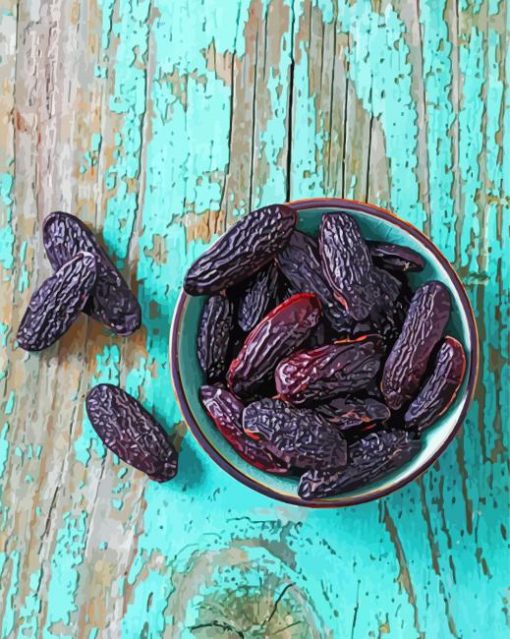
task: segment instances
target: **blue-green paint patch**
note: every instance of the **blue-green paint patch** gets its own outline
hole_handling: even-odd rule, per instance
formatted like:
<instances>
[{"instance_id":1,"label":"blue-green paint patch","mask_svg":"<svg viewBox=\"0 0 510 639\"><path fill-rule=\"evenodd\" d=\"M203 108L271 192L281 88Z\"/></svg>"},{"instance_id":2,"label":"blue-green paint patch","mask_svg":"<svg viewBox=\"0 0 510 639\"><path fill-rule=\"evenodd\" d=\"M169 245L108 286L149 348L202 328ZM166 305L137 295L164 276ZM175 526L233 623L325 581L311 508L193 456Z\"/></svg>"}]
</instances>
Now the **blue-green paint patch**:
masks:
<instances>
[{"instance_id":1,"label":"blue-green paint patch","mask_svg":"<svg viewBox=\"0 0 510 639\"><path fill-rule=\"evenodd\" d=\"M113 488L112 489L112 493L115 494L119 494L124 491L128 491L131 486L131 482L129 481L125 481L127 482L122 482Z\"/></svg>"},{"instance_id":2,"label":"blue-green paint patch","mask_svg":"<svg viewBox=\"0 0 510 639\"><path fill-rule=\"evenodd\" d=\"M391 206L398 213L418 227L422 227L425 220L425 212L419 197L419 190L416 172L418 163L416 151L418 138L417 111L412 95L412 68L409 59L409 48L404 38L405 26L392 7L388 6L382 14L371 11L371 0L360 0L353 5L343 0L339 4L339 17L341 30L352 35L352 44L346 54L349 65L349 75L354 84L358 96L367 112L380 120L385 138L387 155L389 163L391 186Z\"/></svg>"},{"instance_id":3,"label":"blue-green paint patch","mask_svg":"<svg viewBox=\"0 0 510 639\"><path fill-rule=\"evenodd\" d=\"M31 573L28 579L29 591L24 600L19 612L19 619L17 627L17 638L24 639L28 637L33 637L34 639L39 636L39 614L41 610L41 602L38 595L42 579L43 573L42 568Z\"/></svg>"},{"instance_id":4,"label":"blue-green paint patch","mask_svg":"<svg viewBox=\"0 0 510 639\"><path fill-rule=\"evenodd\" d=\"M97 0L98 5L102 11L102 33L101 46L103 50L104 58L108 58L106 51L109 48L112 28L113 13L116 0Z\"/></svg>"},{"instance_id":5,"label":"blue-green paint patch","mask_svg":"<svg viewBox=\"0 0 510 639\"><path fill-rule=\"evenodd\" d=\"M296 63L294 76L296 85L293 127L294 133L292 143L291 199L297 199L322 195L324 191L324 171L323 156L324 134L324 123L320 121L321 116L316 112L316 96L309 93L310 73L307 49L304 42L300 42L300 48L299 63Z\"/></svg>"},{"instance_id":6,"label":"blue-green paint patch","mask_svg":"<svg viewBox=\"0 0 510 639\"><path fill-rule=\"evenodd\" d=\"M151 4L150 0L142 0L136 3L129 0L124 0L119 3L119 21L111 24L111 16L107 21L107 29L112 28L114 35L121 35L115 54L115 79L113 95L110 97L109 106L112 113L121 114L123 118L114 155L116 161L106 171L108 194L103 232L104 241L121 268L127 256L138 204L138 193L135 180L139 178L144 116L146 109L146 88L147 76L146 67L149 29L148 18Z\"/></svg>"},{"instance_id":7,"label":"blue-green paint patch","mask_svg":"<svg viewBox=\"0 0 510 639\"><path fill-rule=\"evenodd\" d=\"M5 472L8 457L9 453L9 442L8 437L9 427L9 423L5 422L2 427L0 434L0 478L2 478Z\"/></svg>"},{"instance_id":8,"label":"blue-green paint patch","mask_svg":"<svg viewBox=\"0 0 510 639\"><path fill-rule=\"evenodd\" d=\"M14 186L14 179L12 173L0 173L0 254L0 264L7 270L12 270L14 263L14 249L15 237L13 227L13 207L12 190Z\"/></svg>"},{"instance_id":9,"label":"blue-green paint patch","mask_svg":"<svg viewBox=\"0 0 510 639\"><path fill-rule=\"evenodd\" d=\"M11 390L7 401L5 405L4 411L5 415L11 415L13 411L15 403L15 391Z\"/></svg>"},{"instance_id":10,"label":"blue-green paint patch","mask_svg":"<svg viewBox=\"0 0 510 639\"><path fill-rule=\"evenodd\" d=\"M122 510L123 506L123 501L120 499L112 499L111 502L113 508L118 511Z\"/></svg>"},{"instance_id":11,"label":"blue-green paint patch","mask_svg":"<svg viewBox=\"0 0 510 639\"><path fill-rule=\"evenodd\" d=\"M489 0L489 11L488 9L489 16L495 15L499 12L501 0Z\"/></svg>"},{"instance_id":12,"label":"blue-green paint patch","mask_svg":"<svg viewBox=\"0 0 510 639\"><path fill-rule=\"evenodd\" d=\"M498 56L501 44L499 34L493 29L489 29L488 38L487 64L488 68L488 82L486 83L487 103L486 143L487 161L487 175L489 182L489 193L496 196L500 196L503 185L503 169L500 159L502 147L498 140L503 104L504 84L500 77L500 71L498 61ZM491 229L487 229L488 234Z\"/></svg>"},{"instance_id":13,"label":"blue-green paint patch","mask_svg":"<svg viewBox=\"0 0 510 639\"><path fill-rule=\"evenodd\" d=\"M322 15L322 19L323 23L328 24L332 23L334 19L335 15L335 8L336 3L332 0L313 0L313 6L318 8Z\"/></svg>"},{"instance_id":14,"label":"blue-green paint patch","mask_svg":"<svg viewBox=\"0 0 510 639\"><path fill-rule=\"evenodd\" d=\"M462 104L459 116L460 135L459 140L459 169L463 194L464 206L464 223L461 233L463 251L461 255L461 266L468 266L471 273L478 273L478 259L481 242L481 234L480 221L478 214L477 194L482 185L480 173L479 157L482 151L483 143L483 138L481 134L484 103L481 97L484 79L484 65L483 34L473 26L468 44L461 47L459 66L463 75L462 98Z\"/></svg>"},{"instance_id":15,"label":"blue-green paint patch","mask_svg":"<svg viewBox=\"0 0 510 639\"><path fill-rule=\"evenodd\" d=\"M79 567L83 561L83 554L86 546L87 524L87 513L81 512L76 517L67 512L63 518L63 524L57 534L56 545L50 563L50 579L48 587L48 607L46 625L44 631L44 638L59 637L64 635L52 633L52 625L60 623L70 627L72 613L77 611L76 595L79 579ZM73 637L73 631L69 628L70 634L65 636Z\"/></svg>"},{"instance_id":16,"label":"blue-green paint patch","mask_svg":"<svg viewBox=\"0 0 510 639\"><path fill-rule=\"evenodd\" d=\"M449 40L448 25L445 19L446 1L426 0L420 3L420 22L422 26L424 42L423 49L423 72L425 80L425 104L426 112L430 210L431 210L430 230L432 239L452 263L456 257L456 219L453 192L453 147L451 128L454 121L454 113L451 99L452 73L451 57L452 46Z\"/></svg>"},{"instance_id":17,"label":"blue-green paint patch","mask_svg":"<svg viewBox=\"0 0 510 639\"><path fill-rule=\"evenodd\" d=\"M459 0L459 7L462 12L469 12L475 15L479 13L484 1L485 0Z\"/></svg>"},{"instance_id":18,"label":"blue-green paint patch","mask_svg":"<svg viewBox=\"0 0 510 639\"><path fill-rule=\"evenodd\" d=\"M96 65L94 69L94 74L96 78L103 79L107 79L108 77L108 68L104 66L98 65Z\"/></svg>"},{"instance_id":19,"label":"blue-green paint patch","mask_svg":"<svg viewBox=\"0 0 510 639\"><path fill-rule=\"evenodd\" d=\"M267 86L260 89L267 90L270 97L272 116L267 122L266 127L260 134L260 151L265 157L270 169L268 177L264 183L257 187L251 206L255 207L277 201L286 200L287 168L281 159L289 142L287 129L290 71L293 54L292 34L295 27L292 23L296 18L290 10L290 24L283 34L280 46L280 56L278 68L270 68Z\"/></svg>"},{"instance_id":20,"label":"blue-green paint patch","mask_svg":"<svg viewBox=\"0 0 510 639\"><path fill-rule=\"evenodd\" d=\"M162 636L167 625L164 612L173 588L166 575L151 570L147 577L136 588L132 602L128 607L122 621L122 635L128 637L135 637L143 633L143 629L146 624L147 613L150 617L150 636L155 638Z\"/></svg>"},{"instance_id":21,"label":"blue-green paint patch","mask_svg":"<svg viewBox=\"0 0 510 639\"><path fill-rule=\"evenodd\" d=\"M7 339L9 331L9 325L3 322L0 322L0 344L2 348L6 348L7 344Z\"/></svg>"}]
</instances>

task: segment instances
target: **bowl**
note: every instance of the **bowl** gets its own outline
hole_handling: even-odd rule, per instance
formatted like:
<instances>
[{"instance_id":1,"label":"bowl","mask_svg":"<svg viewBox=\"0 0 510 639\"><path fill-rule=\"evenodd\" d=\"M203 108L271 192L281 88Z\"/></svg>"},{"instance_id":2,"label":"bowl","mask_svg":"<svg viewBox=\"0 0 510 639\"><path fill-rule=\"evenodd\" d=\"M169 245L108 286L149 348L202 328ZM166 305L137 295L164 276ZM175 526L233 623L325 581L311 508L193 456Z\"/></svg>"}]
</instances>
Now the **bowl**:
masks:
<instances>
[{"instance_id":1,"label":"bowl","mask_svg":"<svg viewBox=\"0 0 510 639\"><path fill-rule=\"evenodd\" d=\"M210 457L233 477L258 492L280 501L307 507L339 507L363 503L391 493L418 477L441 455L459 430L469 407L476 384L478 361L478 337L475 319L466 291L451 265L434 244L419 230L390 212L373 205L344 199L310 199L290 203L298 212L297 228L313 235L317 234L322 215L327 212L346 211L356 219L366 239L402 244L416 250L425 259L426 265L422 272L408 274L412 289L426 281L435 279L444 283L451 293L452 310L447 333L457 338L464 346L467 361L464 379L455 399L446 412L422 434L420 451L414 458L394 472L354 490L332 497L306 501L297 496L297 478L270 475L253 467L238 456L219 432L199 401L199 387L206 382L198 362L196 344L200 316L206 297L192 297L182 291L177 302L170 334L170 361L175 394L185 421L198 442Z\"/></svg>"}]
</instances>

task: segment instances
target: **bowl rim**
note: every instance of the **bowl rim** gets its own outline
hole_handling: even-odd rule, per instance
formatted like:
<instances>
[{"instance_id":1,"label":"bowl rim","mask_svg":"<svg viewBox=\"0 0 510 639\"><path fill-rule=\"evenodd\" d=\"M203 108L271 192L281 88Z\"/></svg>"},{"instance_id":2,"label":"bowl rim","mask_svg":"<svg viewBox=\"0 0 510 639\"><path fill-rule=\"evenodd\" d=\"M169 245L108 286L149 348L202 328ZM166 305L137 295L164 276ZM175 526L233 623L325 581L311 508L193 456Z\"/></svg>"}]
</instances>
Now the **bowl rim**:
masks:
<instances>
[{"instance_id":1,"label":"bowl rim","mask_svg":"<svg viewBox=\"0 0 510 639\"><path fill-rule=\"evenodd\" d=\"M453 286L457 291L463 311L466 316L471 346L469 375L466 388L466 397L458 419L437 451L408 476L396 480L387 486L372 490L357 496L333 498L327 501L315 500L305 501L297 495L281 494L275 490L248 477L212 446L194 417L188 402L181 377L178 354L178 337L184 311L191 296L181 289L175 308L171 325L169 343L169 353L172 385L179 408L186 424L196 440L209 456L226 472L246 486L272 499L289 504L310 508L338 508L362 504L378 499L396 491L420 477L443 453L459 432L461 428L474 396L477 384L479 369L479 338L476 320L473 309L465 288L454 268L431 239L411 223L392 212L375 204L350 199L325 197L294 200L285 203L299 211L323 207L357 211L391 222L412 235L431 252L447 273Z\"/></svg>"}]
</instances>

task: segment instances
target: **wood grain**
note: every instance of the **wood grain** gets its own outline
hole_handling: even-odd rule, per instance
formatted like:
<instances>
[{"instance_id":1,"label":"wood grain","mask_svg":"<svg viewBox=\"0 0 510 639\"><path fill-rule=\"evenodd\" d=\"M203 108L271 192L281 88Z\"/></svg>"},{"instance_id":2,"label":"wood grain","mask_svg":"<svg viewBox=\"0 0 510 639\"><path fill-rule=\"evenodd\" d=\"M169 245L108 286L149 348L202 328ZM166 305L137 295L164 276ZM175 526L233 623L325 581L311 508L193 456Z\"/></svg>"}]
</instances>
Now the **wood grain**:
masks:
<instances>
[{"instance_id":1,"label":"wood grain","mask_svg":"<svg viewBox=\"0 0 510 639\"><path fill-rule=\"evenodd\" d=\"M510 193L510 21L507 3L496 0L423 0L419 2L354 0L92 0L0 0L0 331L2 414L0 425L0 638L18 637L166 637L388 638L505 637L508 633L508 381L508 317ZM482 366L476 399L460 436L420 480L382 501L336 512L309 512L275 503L233 482L204 456L185 429L170 390L167 345L170 320L185 269L208 241L250 208L275 201L325 194L375 200L427 231L460 272L476 310L482 349ZM37 356L15 347L14 334L31 291L50 272L41 245L41 219L56 207L74 212L96 228L136 292L144 310L144 327L127 341L113 336L84 316L56 346ZM181 472L175 482L159 487L108 455L84 416L83 399L89 388L101 380L120 384L143 400L181 444Z\"/></svg>"}]
</instances>

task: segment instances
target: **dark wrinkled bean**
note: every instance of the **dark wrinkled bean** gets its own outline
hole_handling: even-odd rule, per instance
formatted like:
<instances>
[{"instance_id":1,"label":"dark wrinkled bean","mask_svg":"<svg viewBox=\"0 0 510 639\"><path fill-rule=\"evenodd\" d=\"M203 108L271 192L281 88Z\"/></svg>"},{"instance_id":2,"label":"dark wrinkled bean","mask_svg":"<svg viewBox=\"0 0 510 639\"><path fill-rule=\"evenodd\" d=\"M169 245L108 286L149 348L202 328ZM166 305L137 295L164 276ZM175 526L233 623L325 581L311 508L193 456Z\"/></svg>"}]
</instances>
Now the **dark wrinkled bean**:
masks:
<instances>
[{"instance_id":1,"label":"dark wrinkled bean","mask_svg":"<svg viewBox=\"0 0 510 639\"><path fill-rule=\"evenodd\" d=\"M357 324L353 332L353 336L363 335L373 331L382 337L387 348L392 346L400 334L409 305L410 297L407 287L399 280L386 271L375 268L374 274L380 288L381 293L379 298L374 305L368 318L362 323Z\"/></svg>"},{"instance_id":2,"label":"dark wrinkled bean","mask_svg":"<svg viewBox=\"0 0 510 639\"><path fill-rule=\"evenodd\" d=\"M423 430L432 424L441 415L446 411L455 398L464 376L466 365L466 357L462 346L454 337L446 336L438 352L432 372L423 385L416 397L409 406L405 414L405 425L407 429Z\"/></svg>"},{"instance_id":3,"label":"dark wrinkled bean","mask_svg":"<svg viewBox=\"0 0 510 639\"><path fill-rule=\"evenodd\" d=\"M298 409L290 407L280 400L264 399L248 405L243 412L243 429L249 436L263 439L269 450L290 465L299 468L324 467L338 467L344 465L347 459L347 444L339 430L332 425L323 417L311 409Z\"/></svg>"},{"instance_id":4,"label":"dark wrinkled bean","mask_svg":"<svg viewBox=\"0 0 510 639\"><path fill-rule=\"evenodd\" d=\"M245 461L266 472L274 474L285 474L289 472L289 465L272 455L270 451L266 449L263 442L257 442L247 437L242 428L242 414L244 406L232 393L216 386L203 386L200 390L201 400L206 410L220 432L234 449Z\"/></svg>"},{"instance_id":5,"label":"dark wrinkled bean","mask_svg":"<svg viewBox=\"0 0 510 639\"><path fill-rule=\"evenodd\" d=\"M344 398L339 397L332 400L327 404L317 406L316 410L343 431L361 430L378 422L385 422L390 418L391 412L385 404L372 398L368 397L363 399L354 397Z\"/></svg>"},{"instance_id":6,"label":"dark wrinkled bean","mask_svg":"<svg viewBox=\"0 0 510 639\"><path fill-rule=\"evenodd\" d=\"M380 288L374 276L374 270L369 250L353 217L344 213L332 213L323 215L319 235L319 241L322 269L337 300L340 301L354 320L361 321L368 317L372 308L380 296Z\"/></svg>"},{"instance_id":7,"label":"dark wrinkled bean","mask_svg":"<svg viewBox=\"0 0 510 639\"><path fill-rule=\"evenodd\" d=\"M378 299L374 305L373 310L377 310L381 312L396 301L401 292L402 286L402 282L396 277L384 269L374 267L372 276L379 288L380 295L383 299Z\"/></svg>"},{"instance_id":8,"label":"dark wrinkled bean","mask_svg":"<svg viewBox=\"0 0 510 639\"><path fill-rule=\"evenodd\" d=\"M279 250L285 246L296 223L296 211L285 205L272 205L253 211L233 226L223 235L200 257L195 261L186 274L184 282L184 290L191 295L213 294L237 284L253 274L271 261Z\"/></svg>"},{"instance_id":9,"label":"dark wrinkled bean","mask_svg":"<svg viewBox=\"0 0 510 639\"><path fill-rule=\"evenodd\" d=\"M110 384L100 384L89 392L86 399L86 409L90 422L105 445L125 462L147 474L152 479L159 482L169 481L177 474L178 455L162 427L142 406L139 402L123 390Z\"/></svg>"},{"instance_id":10,"label":"dark wrinkled bean","mask_svg":"<svg viewBox=\"0 0 510 639\"><path fill-rule=\"evenodd\" d=\"M383 430L371 433L349 445L349 464L343 468L330 470L320 468L309 470L301 477L298 489L298 493L300 497L307 500L336 495L351 490L380 478L390 472L400 467L412 458L418 451L420 446L419 441L412 438L410 434L404 431L389 430Z\"/></svg>"},{"instance_id":11,"label":"dark wrinkled bean","mask_svg":"<svg viewBox=\"0 0 510 639\"><path fill-rule=\"evenodd\" d=\"M301 345L304 350L309 350L324 345L328 340L328 331L323 320L321 320L315 328L309 338Z\"/></svg>"},{"instance_id":12,"label":"dark wrinkled bean","mask_svg":"<svg viewBox=\"0 0 510 639\"><path fill-rule=\"evenodd\" d=\"M24 349L30 351L39 351L51 345L68 330L83 309L92 292L97 279L97 263L94 255L86 252L79 252L74 258L67 262L51 277L43 282L39 289L33 294L20 324L17 334L18 344Z\"/></svg>"},{"instance_id":13,"label":"dark wrinkled bean","mask_svg":"<svg viewBox=\"0 0 510 639\"><path fill-rule=\"evenodd\" d=\"M316 294L321 302L324 316L337 333L347 333L353 321L348 314L334 297L331 289L322 271L320 262L318 245L315 239L298 231L294 231L290 237L288 244L277 256L277 265L289 283L294 293L307 292Z\"/></svg>"},{"instance_id":14,"label":"dark wrinkled bean","mask_svg":"<svg viewBox=\"0 0 510 639\"><path fill-rule=\"evenodd\" d=\"M46 252L52 267L56 270L73 257L80 251L87 251L93 254L97 261L98 276L93 296L85 309L94 319L103 323L119 335L129 335L139 328L141 321L141 309L136 298L120 273L100 245L96 237L75 215L58 211L52 213L45 218L43 229L43 239Z\"/></svg>"},{"instance_id":15,"label":"dark wrinkled bean","mask_svg":"<svg viewBox=\"0 0 510 639\"><path fill-rule=\"evenodd\" d=\"M239 354L246 338L246 334L238 327L234 325L233 331L230 337L230 341L229 348L227 356L227 360L228 364L227 371L231 363Z\"/></svg>"},{"instance_id":16,"label":"dark wrinkled bean","mask_svg":"<svg viewBox=\"0 0 510 639\"><path fill-rule=\"evenodd\" d=\"M325 400L343 394L352 393L362 389L373 379L379 370L384 352L382 341L379 336L369 336L356 340L347 340L325 345L312 350L298 352L280 362L276 369L275 378L277 392L282 399L296 405Z\"/></svg>"},{"instance_id":17,"label":"dark wrinkled bean","mask_svg":"<svg viewBox=\"0 0 510 639\"><path fill-rule=\"evenodd\" d=\"M369 241L368 246L372 257L375 263L390 270L401 271L405 272L410 271L419 271L423 270L425 263L424 259L417 253L408 247L389 243Z\"/></svg>"},{"instance_id":18,"label":"dark wrinkled bean","mask_svg":"<svg viewBox=\"0 0 510 639\"><path fill-rule=\"evenodd\" d=\"M394 345L386 361L383 372L381 387L386 402L391 409L398 410L414 397L425 374L431 354L442 337L449 318L451 305L449 292L443 284L437 281L430 281L419 287L413 297L400 335Z\"/></svg>"},{"instance_id":19,"label":"dark wrinkled bean","mask_svg":"<svg viewBox=\"0 0 510 639\"><path fill-rule=\"evenodd\" d=\"M278 284L278 273L274 264L272 263L267 267L262 269L251 278L247 282L239 295L239 303L237 316L238 324L243 331L248 332L253 329L269 309L276 296Z\"/></svg>"},{"instance_id":20,"label":"dark wrinkled bean","mask_svg":"<svg viewBox=\"0 0 510 639\"><path fill-rule=\"evenodd\" d=\"M237 358L233 360L230 366L227 377L228 384L232 391L241 397L250 397L272 376L279 361L293 352L308 338L321 318L320 302L314 294L300 294L292 297L271 311L249 334Z\"/></svg>"},{"instance_id":21,"label":"dark wrinkled bean","mask_svg":"<svg viewBox=\"0 0 510 639\"><path fill-rule=\"evenodd\" d=\"M197 352L200 365L209 381L217 380L224 374L227 366L227 359L231 330L233 325L234 311L234 306L231 300L221 294L210 297L204 306L200 323L197 341Z\"/></svg>"}]
</instances>

